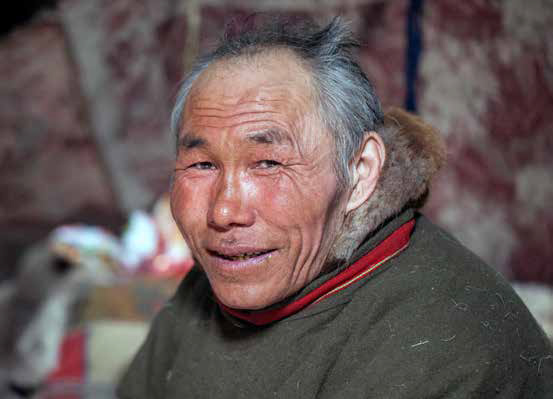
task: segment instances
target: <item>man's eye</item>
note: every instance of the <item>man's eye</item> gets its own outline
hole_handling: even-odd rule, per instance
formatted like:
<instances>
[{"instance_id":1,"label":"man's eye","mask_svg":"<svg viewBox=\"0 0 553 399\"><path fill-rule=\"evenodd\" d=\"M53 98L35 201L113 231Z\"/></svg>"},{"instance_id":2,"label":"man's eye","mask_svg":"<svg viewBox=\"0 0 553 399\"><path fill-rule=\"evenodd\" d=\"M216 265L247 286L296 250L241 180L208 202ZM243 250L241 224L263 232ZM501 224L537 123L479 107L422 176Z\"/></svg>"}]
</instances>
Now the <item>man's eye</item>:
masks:
<instances>
[{"instance_id":1,"label":"man's eye","mask_svg":"<svg viewBox=\"0 0 553 399\"><path fill-rule=\"evenodd\" d=\"M190 169L192 169L207 170L215 168L214 164L213 164L210 162L198 162L189 166Z\"/></svg>"},{"instance_id":2,"label":"man's eye","mask_svg":"<svg viewBox=\"0 0 553 399\"><path fill-rule=\"evenodd\" d=\"M264 169L268 169L276 167L281 165L282 164L278 162L273 160L262 160L257 162L256 167L259 168Z\"/></svg>"}]
</instances>

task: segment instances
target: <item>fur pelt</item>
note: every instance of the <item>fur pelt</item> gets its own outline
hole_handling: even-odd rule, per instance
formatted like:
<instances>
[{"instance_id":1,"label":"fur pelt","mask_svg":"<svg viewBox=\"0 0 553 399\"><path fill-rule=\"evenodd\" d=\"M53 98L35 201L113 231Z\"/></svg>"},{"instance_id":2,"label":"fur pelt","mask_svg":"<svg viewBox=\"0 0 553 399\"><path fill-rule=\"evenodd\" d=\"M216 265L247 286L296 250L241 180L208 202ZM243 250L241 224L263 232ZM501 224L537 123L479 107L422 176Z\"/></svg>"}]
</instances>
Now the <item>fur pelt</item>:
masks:
<instances>
[{"instance_id":1,"label":"fur pelt","mask_svg":"<svg viewBox=\"0 0 553 399\"><path fill-rule=\"evenodd\" d=\"M58 351L69 320L71 306L93 285L108 284L114 275L102 265L101 260L90 256L82 256L73 248L54 238L53 234L46 239L32 246L26 251L17 267L17 273L14 279L0 283L0 399L19 397L13 387L31 391L31 388L38 388L50 372L54 370L58 362Z\"/></svg>"},{"instance_id":2,"label":"fur pelt","mask_svg":"<svg viewBox=\"0 0 553 399\"><path fill-rule=\"evenodd\" d=\"M398 108L392 108L385 114L383 123L377 130L385 145L386 157L376 188L367 201L358 208L346 215L342 230L334 246L334 260L342 263L347 261L355 250L364 240L367 236L374 232L387 220L399 213L407 207L421 208L428 194L431 179L445 163L446 155L444 142L437 131L418 117L408 112Z\"/></svg>"}]
</instances>

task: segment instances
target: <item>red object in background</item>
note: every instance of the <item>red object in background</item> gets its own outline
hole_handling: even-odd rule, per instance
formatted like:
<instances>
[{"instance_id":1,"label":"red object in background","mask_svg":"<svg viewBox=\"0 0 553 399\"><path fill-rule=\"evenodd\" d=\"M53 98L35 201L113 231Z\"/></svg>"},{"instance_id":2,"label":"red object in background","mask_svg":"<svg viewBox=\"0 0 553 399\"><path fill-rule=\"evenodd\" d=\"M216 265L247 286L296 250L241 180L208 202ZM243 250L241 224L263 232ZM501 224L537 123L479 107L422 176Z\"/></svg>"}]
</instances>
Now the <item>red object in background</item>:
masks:
<instances>
[{"instance_id":1,"label":"red object in background","mask_svg":"<svg viewBox=\"0 0 553 399\"><path fill-rule=\"evenodd\" d=\"M86 347L87 335L85 330L79 329L66 335L61 346L58 364L58 368L48 377L46 385L47 391L53 391L60 392L51 397L58 399L81 399L80 388L86 381ZM63 389L65 385L68 389Z\"/></svg>"}]
</instances>

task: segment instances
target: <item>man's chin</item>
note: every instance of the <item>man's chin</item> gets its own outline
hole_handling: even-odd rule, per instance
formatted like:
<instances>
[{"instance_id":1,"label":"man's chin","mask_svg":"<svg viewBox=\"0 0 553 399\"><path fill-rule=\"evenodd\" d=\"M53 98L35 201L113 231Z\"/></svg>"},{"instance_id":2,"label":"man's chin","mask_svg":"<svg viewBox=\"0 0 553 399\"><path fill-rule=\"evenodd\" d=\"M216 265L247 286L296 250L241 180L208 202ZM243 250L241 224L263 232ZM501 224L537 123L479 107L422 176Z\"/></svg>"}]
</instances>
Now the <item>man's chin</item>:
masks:
<instances>
[{"instance_id":1,"label":"man's chin","mask_svg":"<svg viewBox=\"0 0 553 399\"><path fill-rule=\"evenodd\" d=\"M222 286L218 286L217 284L211 283L214 292L219 302L230 308L242 310L259 310L268 307L282 299L280 296L267 291L267 287L265 290L261 287L240 287L239 284L231 284L231 287L227 284L222 284Z\"/></svg>"}]
</instances>

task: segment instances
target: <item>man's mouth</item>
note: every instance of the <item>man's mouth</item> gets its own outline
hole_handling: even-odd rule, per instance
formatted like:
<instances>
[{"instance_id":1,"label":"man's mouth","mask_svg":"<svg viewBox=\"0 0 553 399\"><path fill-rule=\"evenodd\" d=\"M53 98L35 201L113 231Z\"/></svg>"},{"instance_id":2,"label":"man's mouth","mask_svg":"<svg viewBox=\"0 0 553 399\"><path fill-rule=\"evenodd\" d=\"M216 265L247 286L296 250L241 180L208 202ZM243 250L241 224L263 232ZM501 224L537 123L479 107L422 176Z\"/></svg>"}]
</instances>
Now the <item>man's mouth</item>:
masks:
<instances>
[{"instance_id":1,"label":"man's mouth","mask_svg":"<svg viewBox=\"0 0 553 399\"><path fill-rule=\"evenodd\" d=\"M227 254L221 253L217 251L212 250L208 250L210 255L230 261L243 261L262 256L270 253L276 250L273 249L269 250L262 250L258 251L248 252L233 254Z\"/></svg>"}]
</instances>

